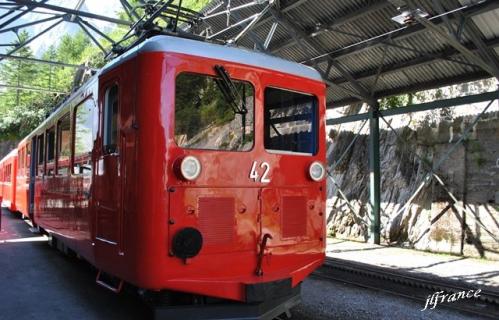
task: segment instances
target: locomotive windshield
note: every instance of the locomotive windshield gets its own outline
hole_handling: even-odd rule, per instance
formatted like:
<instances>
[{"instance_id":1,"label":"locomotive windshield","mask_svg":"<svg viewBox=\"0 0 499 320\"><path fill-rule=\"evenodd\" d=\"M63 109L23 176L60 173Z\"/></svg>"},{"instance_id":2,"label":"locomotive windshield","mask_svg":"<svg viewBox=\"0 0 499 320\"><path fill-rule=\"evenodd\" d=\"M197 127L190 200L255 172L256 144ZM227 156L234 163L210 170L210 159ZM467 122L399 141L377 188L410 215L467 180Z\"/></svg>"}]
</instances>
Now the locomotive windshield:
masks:
<instances>
[{"instance_id":1,"label":"locomotive windshield","mask_svg":"<svg viewBox=\"0 0 499 320\"><path fill-rule=\"evenodd\" d=\"M269 151L279 153L297 153L301 154L312 155L316 153L318 142L317 99L315 96L274 88L266 88L264 95L264 107L265 111L264 126L264 142L265 148Z\"/></svg>"},{"instance_id":2,"label":"locomotive windshield","mask_svg":"<svg viewBox=\"0 0 499 320\"><path fill-rule=\"evenodd\" d=\"M241 97L239 101L229 100L219 79L211 76L189 73L182 73L176 77L175 118L175 140L178 146L188 148L235 151L247 151L253 148L254 132L254 90L251 84L241 81L231 80L238 97Z\"/></svg>"}]
</instances>

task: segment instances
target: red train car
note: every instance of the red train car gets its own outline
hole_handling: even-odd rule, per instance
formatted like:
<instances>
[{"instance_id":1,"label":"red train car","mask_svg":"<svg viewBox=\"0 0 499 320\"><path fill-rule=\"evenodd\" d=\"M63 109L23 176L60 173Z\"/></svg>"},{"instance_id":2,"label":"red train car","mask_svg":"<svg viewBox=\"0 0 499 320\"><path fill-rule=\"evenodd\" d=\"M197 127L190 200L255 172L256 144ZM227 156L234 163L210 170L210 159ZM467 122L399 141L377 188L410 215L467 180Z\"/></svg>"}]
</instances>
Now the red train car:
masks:
<instances>
[{"instance_id":1,"label":"red train car","mask_svg":"<svg viewBox=\"0 0 499 320\"><path fill-rule=\"evenodd\" d=\"M26 141L22 141L18 146L17 167L17 171L15 185L15 200L16 210L21 213L24 218L29 218L28 198L29 196L29 181L30 173L29 175L30 165L29 167L30 159L30 145Z\"/></svg>"},{"instance_id":2,"label":"red train car","mask_svg":"<svg viewBox=\"0 0 499 320\"><path fill-rule=\"evenodd\" d=\"M107 274L148 292L181 292L190 294L193 302L208 301L206 297L238 301L250 306L270 301L275 316L275 305L288 307L296 302L300 282L323 262L325 246L325 120L325 86L317 72L305 66L255 52L175 37L154 36L111 62L74 94L19 145L21 160L18 194L21 210L32 217L35 223L101 270L100 274Z\"/></svg>"},{"instance_id":3,"label":"red train car","mask_svg":"<svg viewBox=\"0 0 499 320\"><path fill-rule=\"evenodd\" d=\"M11 211L17 211L16 202L16 191L17 165L17 149L14 149L6 156L0 161L0 195L3 199L3 205L7 206Z\"/></svg>"}]
</instances>

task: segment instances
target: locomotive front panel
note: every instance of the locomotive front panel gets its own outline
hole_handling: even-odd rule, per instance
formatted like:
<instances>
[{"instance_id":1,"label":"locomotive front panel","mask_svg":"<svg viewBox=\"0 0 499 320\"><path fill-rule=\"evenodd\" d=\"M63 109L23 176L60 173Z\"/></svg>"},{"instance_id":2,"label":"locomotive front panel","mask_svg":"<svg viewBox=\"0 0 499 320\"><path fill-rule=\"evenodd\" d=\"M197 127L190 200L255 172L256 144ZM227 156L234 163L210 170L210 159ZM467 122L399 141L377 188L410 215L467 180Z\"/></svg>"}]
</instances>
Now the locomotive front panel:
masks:
<instances>
[{"instance_id":1,"label":"locomotive front panel","mask_svg":"<svg viewBox=\"0 0 499 320\"><path fill-rule=\"evenodd\" d=\"M169 89L165 100L164 127L168 129L165 192L168 196L167 236L166 249L168 256L164 261L164 282L171 289L242 301L253 301L254 295L249 292L259 285L278 288L281 294L298 284L323 261L325 236L324 216L325 204L325 159L324 86L321 82L276 71L255 68L241 64L180 54L168 53L166 57L166 82Z\"/></svg>"}]
</instances>

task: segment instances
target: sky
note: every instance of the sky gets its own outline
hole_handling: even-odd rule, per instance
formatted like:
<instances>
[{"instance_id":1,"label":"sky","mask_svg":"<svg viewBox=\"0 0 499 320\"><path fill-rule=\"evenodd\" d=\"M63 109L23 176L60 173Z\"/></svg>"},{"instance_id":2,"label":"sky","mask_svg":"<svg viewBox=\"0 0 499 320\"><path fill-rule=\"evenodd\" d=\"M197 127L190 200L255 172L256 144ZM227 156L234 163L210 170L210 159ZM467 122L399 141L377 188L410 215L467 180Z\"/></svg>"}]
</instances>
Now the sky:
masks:
<instances>
[{"instance_id":1,"label":"sky","mask_svg":"<svg viewBox=\"0 0 499 320\"><path fill-rule=\"evenodd\" d=\"M69 22L63 22L56 27L52 29L35 40L30 45L36 57L40 57L47 47L52 44L56 45L63 34L69 33L72 34L80 30L79 25ZM119 0L85 0L80 10L110 17L117 18L117 12L122 9ZM11 27L46 18L52 16L46 13L54 12L46 9L36 9L37 13L29 13L25 15L17 21L8 25ZM79 0L48 0L48 4L74 9ZM31 35L35 35L49 27L55 21L50 21L25 28ZM92 19L86 19L100 30L106 30L112 28L114 24ZM15 33L11 32L6 33L0 33L0 44L10 43L16 39ZM0 16L7 12L8 9L0 8ZM6 48L0 46L0 53L6 53ZM7 18L0 20L0 24L6 21ZM13 17L11 14L8 18Z\"/></svg>"}]
</instances>

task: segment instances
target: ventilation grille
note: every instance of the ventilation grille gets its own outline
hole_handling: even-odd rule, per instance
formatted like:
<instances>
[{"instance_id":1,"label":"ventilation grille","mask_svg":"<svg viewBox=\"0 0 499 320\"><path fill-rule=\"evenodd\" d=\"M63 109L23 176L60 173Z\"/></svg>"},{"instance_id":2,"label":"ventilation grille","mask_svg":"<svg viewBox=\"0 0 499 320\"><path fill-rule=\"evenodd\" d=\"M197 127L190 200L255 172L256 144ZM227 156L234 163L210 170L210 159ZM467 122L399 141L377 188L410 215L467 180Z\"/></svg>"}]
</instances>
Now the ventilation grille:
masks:
<instances>
[{"instance_id":1,"label":"ventilation grille","mask_svg":"<svg viewBox=\"0 0 499 320\"><path fill-rule=\"evenodd\" d=\"M297 196L282 197L282 235L284 238L293 237L304 236L306 235L307 221L307 213L306 198Z\"/></svg>"},{"instance_id":2,"label":"ventilation grille","mask_svg":"<svg viewBox=\"0 0 499 320\"><path fill-rule=\"evenodd\" d=\"M204 197L198 199L199 217L199 224L202 234L204 243L208 245L215 244L226 244L233 241L235 218L235 203L233 198L216 198Z\"/></svg>"}]
</instances>

